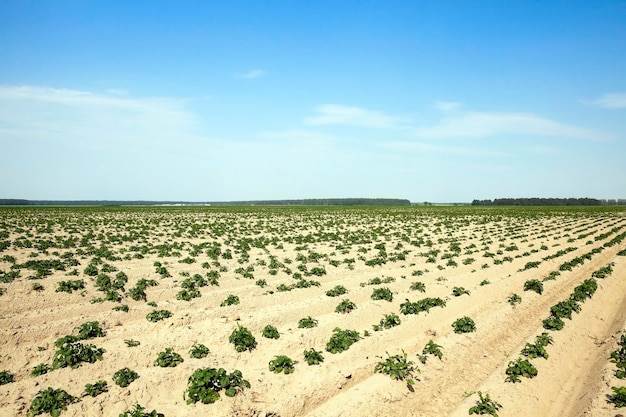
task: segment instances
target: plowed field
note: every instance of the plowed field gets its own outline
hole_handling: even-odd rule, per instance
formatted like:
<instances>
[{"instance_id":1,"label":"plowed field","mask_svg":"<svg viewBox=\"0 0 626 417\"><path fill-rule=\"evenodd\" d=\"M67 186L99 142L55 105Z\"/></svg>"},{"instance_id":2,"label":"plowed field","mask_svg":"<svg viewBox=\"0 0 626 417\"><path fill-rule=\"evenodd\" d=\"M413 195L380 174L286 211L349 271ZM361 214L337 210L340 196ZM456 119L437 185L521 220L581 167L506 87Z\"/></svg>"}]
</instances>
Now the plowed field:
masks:
<instances>
[{"instance_id":1,"label":"plowed field","mask_svg":"<svg viewBox=\"0 0 626 417\"><path fill-rule=\"evenodd\" d=\"M617 349L626 321L626 211L576 208L207 208L0 208L0 369L13 376L13 381L0 386L0 416L26 415L39 392L51 386L77 397L61 416L117 416L138 404L168 416L462 416L477 403L479 390L501 405L499 416L613 416L620 411L607 401L612 388L626 385L614 375L616 364L610 362L611 352ZM250 385L229 398L222 390L216 403L186 403L188 379L196 370L206 368L240 370ZM61 347L74 343L105 349L100 359L31 376L37 364L58 365ZM561 330L544 327L554 305L569 300L581 285L593 281L596 291L573 304L576 308ZM405 355L415 384L375 371L376 365L390 357ZM335 329L358 331L359 339L341 353L326 350ZM517 359L528 360L538 371L534 378L521 376L519 382L505 381L508 366ZM61 337L78 334L80 325L96 321L105 336L54 345ZM257 342L253 349L238 352L228 338L239 326L249 330ZM524 356L521 351L545 331L552 340L545 348L549 358ZM270 372L267 363L282 354L296 362L293 374ZM185 360L174 367L154 366L158 355L170 348ZM112 375L126 366L140 376L126 387L117 386ZM475 331L457 334L451 324L465 316L475 321ZM85 385L105 380L109 390L95 397L84 396ZM312 348L324 355L321 364L308 365L302 353ZM145 317L154 310L168 310L172 316L152 323ZM188 351L198 343L210 349L205 358L193 358ZM441 348L442 358L421 352L430 340ZM440 305L405 315L424 300L437 300ZM275 340L261 335L266 325L275 326L281 336ZM344 299L357 307L345 313L335 311ZM318 325L300 329L298 320L311 317ZM84 287L65 293L69 281L82 281ZM524 288L534 279L544 288L540 293ZM230 294L239 298L239 304L224 305ZM340 285L344 294L326 294ZM520 303L509 302L513 293L522 298ZM373 299L374 292L392 299Z\"/></svg>"}]
</instances>

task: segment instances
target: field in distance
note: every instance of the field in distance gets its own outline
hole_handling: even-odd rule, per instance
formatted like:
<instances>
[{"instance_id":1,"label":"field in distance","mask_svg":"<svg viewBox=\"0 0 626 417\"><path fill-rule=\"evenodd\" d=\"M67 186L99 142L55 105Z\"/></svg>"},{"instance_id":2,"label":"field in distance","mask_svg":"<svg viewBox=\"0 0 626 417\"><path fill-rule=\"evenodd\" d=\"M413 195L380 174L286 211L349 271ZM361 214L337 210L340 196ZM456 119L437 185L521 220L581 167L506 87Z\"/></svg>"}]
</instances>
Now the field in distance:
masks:
<instances>
[{"instance_id":1,"label":"field in distance","mask_svg":"<svg viewBox=\"0 0 626 417\"><path fill-rule=\"evenodd\" d=\"M51 415L190 416L459 416L473 413L506 416L614 416L626 402L626 285L626 208L392 207L166 207L56 208L0 207L0 415Z\"/></svg>"}]
</instances>

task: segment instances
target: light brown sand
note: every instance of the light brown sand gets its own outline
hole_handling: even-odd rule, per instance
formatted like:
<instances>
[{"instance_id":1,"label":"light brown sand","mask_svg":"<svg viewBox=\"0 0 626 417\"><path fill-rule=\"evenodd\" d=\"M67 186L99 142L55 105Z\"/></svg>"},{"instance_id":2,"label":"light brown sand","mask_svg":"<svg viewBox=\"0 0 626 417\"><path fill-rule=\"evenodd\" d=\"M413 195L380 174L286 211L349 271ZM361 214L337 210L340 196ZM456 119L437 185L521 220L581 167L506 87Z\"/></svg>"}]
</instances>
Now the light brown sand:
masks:
<instances>
[{"instance_id":1,"label":"light brown sand","mask_svg":"<svg viewBox=\"0 0 626 417\"><path fill-rule=\"evenodd\" d=\"M147 289L148 300L173 313L173 317L154 324L144 318L153 309L144 302L124 298L130 313L112 311L115 302L89 303L91 299L102 295L82 272L93 256L80 257L79 277L70 277L60 270L40 281L28 280L31 271L23 270L21 279L0 285L8 290L0 298L0 369L14 373L16 382L0 386L0 416L25 415L35 394L50 386L80 397L86 384L101 379L108 381L109 391L95 398L84 397L61 414L65 416L116 416L138 403L169 416L215 415L220 416L429 416L464 416L477 399L476 391L486 392L503 405L500 416L613 416L619 411L605 401L611 386L624 384L613 376L614 365L608 361L626 321L626 258L615 255L626 243L607 248L587 262L545 283L543 295L522 290L525 280L545 277L563 262L599 247L626 229L626 218L620 214L573 215L499 218L479 214L451 218L449 226L437 223L447 218L434 212L409 211L398 217L368 210L304 211L286 215L270 210L231 214L218 211L152 211L137 212L118 211L78 215L62 211L43 214L55 222L65 217L78 226L79 237L89 231L122 234L125 222L150 225L141 235L151 244L186 242L180 257L161 257L148 253L145 258L108 262L128 275L127 291L141 278L154 278L160 285ZM504 382L507 364L520 356L521 349L539 333L552 305L567 298L575 286L612 261L614 273L598 283L598 291L560 332L550 332L555 342L547 348L550 358L532 360L540 374L516 384ZM29 376L34 365L52 362L55 339L71 333L77 325L97 319L108 334L88 342L106 349L103 360L74 369L59 369L37 377ZM203 366L241 370L252 386L233 398L224 397L212 405L187 405L183 397L189 376ZM220 285L200 288L202 296L189 302L176 299L183 272L205 274L202 262L212 262L203 251L191 265L177 262L189 255L190 243L219 242L233 250L233 259L218 259L227 272L221 272ZM329 256L306 266L325 266L327 275L306 277L320 281L320 286L266 294L280 285L297 282L283 271L269 275L270 255L294 261L286 266L297 272L297 255L313 252ZM373 371L378 360L405 351L420 369L411 391L405 383ZM332 355L324 349L335 327L371 333L342 353ZM249 262L240 264L229 239L276 237L283 247L251 248ZM447 306L417 315L400 315L400 303L428 297L446 298ZM254 333L259 346L251 352L237 353L227 339L238 323ZM407 249L406 259L371 267L358 258L373 259L381 242L389 255ZM286 355L298 361L294 374L273 374L267 364L275 355ZM15 229L21 222L24 229L38 219L19 212L4 217L11 242L22 234ZM170 346L186 360L175 368L153 367L157 354ZM117 387L110 377L123 366L135 370L141 377L126 388ZM83 278L88 285L84 294L54 292L58 281ZM443 347L443 360L430 357L424 366L416 358L430 339ZM461 316L473 317L478 331L455 335L450 324ZM402 325L375 333L371 326L390 313L399 313ZM459 241L463 249L455 267L446 266L445 254L451 238ZM536 261L567 247L577 250L520 273L526 262ZM325 360L320 366L307 366L302 352L312 347L323 352ZM36 249L19 249L14 244L0 254L13 256L24 263ZM211 353L204 359L192 359L187 352L195 342L207 345ZM371 300L373 288L388 287L394 292L393 302ZM370 243L345 244L349 232L369 232ZM335 306L346 297L358 306L351 314L336 314ZM277 327L282 336L277 340L262 338L261 331L267 323ZM312 329L297 329L298 319L311 315L320 325ZM64 234L61 226L53 226L53 233L33 233L32 241ZM287 236L323 236L317 243L286 241ZM349 290L345 296L329 297L324 293L340 283ZM173 277L163 279L155 272L154 261L162 261ZM254 280L244 279L233 271L253 264ZM393 277L396 281L380 285L359 285L375 277ZM413 246L401 237L431 239L433 246ZM228 294L239 295L240 305L219 307ZM77 250L53 248L33 259L58 259L51 253ZM223 224L227 231L224 236L213 236L208 225ZM505 299L514 292L522 296L522 303L513 308ZM328 261L355 258L353 271L344 262L335 268ZM408 289L415 280L426 283L425 294ZM466 287L472 294L455 297L451 294L454 286ZM106 243L111 250L128 249L136 243ZM596 242L593 237L619 226L622 230ZM420 254L440 248L435 264ZM142 345L130 349L124 344L126 339L138 339ZM509 255L514 260L497 264L485 252L493 253L498 261ZM41 293L30 289L34 281L45 285ZM255 286L256 279L266 279L268 287ZM0 269L9 271L11 263L0 261ZM462 259L475 258L473 264L463 265ZM192 222L199 226L195 233L188 225ZM411 275L416 270L427 271L421 276ZM513 242L519 249L505 251ZM337 233L333 240L323 233Z\"/></svg>"}]
</instances>

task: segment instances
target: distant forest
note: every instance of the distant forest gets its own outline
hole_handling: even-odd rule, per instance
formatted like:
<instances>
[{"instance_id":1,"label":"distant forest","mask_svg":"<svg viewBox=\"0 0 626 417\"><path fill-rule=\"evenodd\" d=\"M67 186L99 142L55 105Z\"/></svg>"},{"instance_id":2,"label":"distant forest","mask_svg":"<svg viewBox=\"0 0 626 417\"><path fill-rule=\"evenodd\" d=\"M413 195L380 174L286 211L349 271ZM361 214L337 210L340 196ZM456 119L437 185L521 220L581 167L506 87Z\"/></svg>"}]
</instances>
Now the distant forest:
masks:
<instances>
[{"instance_id":1,"label":"distant forest","mask_svg":"<svg viewBox=\"0 0 626 417\"><path fill-rule=\"evenodd\" d=\"M498 198L500 199L488 200L473 200L471 204L474 206L609 206L626 205L626 199L613 199L605 200L589 198Z\"/></svg>"},{"instance_id":2,"label":"distant forest","mask_svg":"<svg viewBox=\"0 0 626 417\"><path fill-rule=\"evenodd\" d=\"M203 206L207 205L214 206L411 206L410 200L404 199L364 198L330 198L328 199L309 199L275 200L241 201L225 202L197 202L175 201L124 201L102 200L36 200L14 199L0 199L0 206L161 206L165 205L196 206Z\"/></svg>"}]
</instances>

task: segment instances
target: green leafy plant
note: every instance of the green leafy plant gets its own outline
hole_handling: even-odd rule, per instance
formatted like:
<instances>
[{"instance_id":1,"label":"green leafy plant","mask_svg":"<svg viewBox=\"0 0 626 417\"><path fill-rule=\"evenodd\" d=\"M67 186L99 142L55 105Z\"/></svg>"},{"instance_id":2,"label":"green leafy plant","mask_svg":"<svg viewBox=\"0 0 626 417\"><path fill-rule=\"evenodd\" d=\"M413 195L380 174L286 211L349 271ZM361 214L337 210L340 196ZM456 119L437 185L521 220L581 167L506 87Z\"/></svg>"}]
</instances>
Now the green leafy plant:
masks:
<instances>
[{"instance_id":1,"label":"green leafy plant","mask_svg":"<svg viewBox=\"0 0 626 417\"><path fill-rule=\"evenodd\" d=\"M317 326L318 324L318 320L314 319L311 316L307 316L309 317L301 318L298 323L298 328L312 328Z\"/></svg>"},{"instance_id":2,"label":"green leafy plant","mask_svg":"<svg viewBox=\"0 0 626 417\"><path fill-rule=\"evenodd\" d=\"M69 343L64 343L59 346L53 357L52 368L57 369L67 367L76 368L80 366L83 362L92 363L102 359L105 349L96 347L95 345L90 344L86 345L79 342L73 342Z\"/></svg>"},{"instance_id":3,"label":"green leafy plant","mask_svg":"<svg viewBox=\"0 0 626 417\"><path fill-rule=\"evenodd\" d=\"M74 330L78 331L78 339L84 340L93 338L98 337L105 337L106 333L100 326L98 321L85 322Z\"/></svg>"},{"instance_id":4,"label":"green leafy plant","mask_svg":"<svg viewBox=\"0 0 626 417\"><path fill-rule=\"evenodd\" d=\"M57 287L56 292L64 292L71 293L78 290L84 289L85 285L84 280L70 280L66 281L59 281Z\"/></svg>"},{"instance_id":5,"label":"green leafy plant","mask_svg":"<svg viewBox=\"0 0 626 417\"><path fill-rule=\"evenodd\" d=\"M567 299L569 300L562 301L551 307L550 311L552 316L559 319L566 318L571 320L572 316L572 311L577 313L581 311L580 305L575 301L571 299Z\"/></svg>"},{"instance_id":6,"label":"green leafy plant","mask_svg":"<svg viewBox=\"0 0 626 417\"><path fill-rule=\"evenodd\" d=\"M444 299L438 298L429 298L431 297L419 300L415 302L411 302L407 298L405 302L400 304L400 312L405 315L412 314L417 314L421 312L429 312L430 308L435 307L445 307L446 303Z\"/></svg>"},{"instance_id":7,"label":"green leafy plant","mask_svg":"<svg viewBox=\"0 0 626 417\"><path fill-rule=\"evenodd\" d=\"M30 375L33 377L39 376L47 373L54 369L45 363L41 363L41 364L35 366L31 372Z\"/></svg>"},{"instance_id":8,"label":"green leafy plant","mask_svg":"<svg viewBox=\"0 0 626 417\"><path fill-rule=\"evenodd\" d=\"M401 324L401 321L399 316L393 313L391 314L385 314L385 316L381 319L379 324L373 326L374 331L381 331L379 330L388 329L397 326Z\"/></svg>"},{"instance_id":9,"label":"green leafy plant","mask_svg":"<svg viewBox=\"0 0 626 417\"><path fill-rule=\"evenodd\" d=\"M191 357L198 359L208 356L209 352L209 351L208 347L202 344L194 344L190 349L189 353Z\"/></svg>"},{"instance_id":10,"label":"green leafy plant","mask_svg":"<svg viewBox=\"0 0 626 417\"><path fill-rule=\"evenodd\" d=\"M14 375L8 371L4 370L0 372L0 386L3 385L14 382Z\"/></svg>"},{"instance_id":11,"label":"green leafy plant","mask_svg":"<svg viewBox=\"0 0 626 417\"><path fill-rule=\"evenodd\" d=\"M464 294L470 295L470 291L465 289L464 287L454 287L452 293L455 297L458 297Z\"/></svg>"},{"instance_id":12,"label":"green leafy plant","mask_svg":"<svg viewBox=\"0 0 626 417\"><path fill-rule=\"evenodd\" d=\"M506 370L507 377L504 382L513 382L511 383L521 382L520 376L531 378L535 377L538 373L537 369L527 360L523 360L519 358L515 361L510 361Z\"/></svg>"},{"instance_id":13,"label":"green leafy plant","mask_svg":"<svg viewBox=\"0 0 626 417\"><path fill-rule=\"evenodd\" d=\"M423 282L417 281L418 282L414 282L410 285L409 289L414 291L425 292L426 290L425 284Z\"/></svg>"},{"instance_id":14,"label":"green leafy plant","mask_svg":"<svg viewBox=\"0 0 626 417\"><path fill-rule=\"evenodd\" d=\"M388 288L375 288L371 294L371 298L374 300L385 300L391 302L393 299L393 295L390 289Z\"/></svg>"},{"instance_id":15,"label":"green leafy plant","mask_svg":"<svg viewBox=\"0 0 626 417\"><path fill-rule=\"evenodd\" d=\"M522 302L522 298L518 294L514 293L507 298L507 302L512 306L514 306Z\"/></svg>"},{"instance_id":16,"label":"green leafy plant","mask_svg":"<svg viewBox=\"0 0 626 417\"><path fill-rule=\"evenodd\" d=\"M280 335L276 327L275 327L271 325L266 325L262 331L263 338L264 337L272 339L276 339L280 338Z\"/></svg>"},{"instance_id":17,"label":"green leafy plant","mask_svg":"<svg viewBox=\"0 0 626 417\"><path fill-rule=\"evenodd\" d=\"M464 317L457 319L452 325L454 332L459 334L462 333L474 332L476 329L476 325L474 321L470 317L464 316Z\"/></svg>"},{"instance_id":18,"label":"green leafy plant","mask_svg":"<svg viewBox=\"0 0 626 417\"><path fill-rule=\"evenodd\" d=\"M129 306L125 304L121 305L119 305L112 308L112 310L116 311L127 312L129 311Z\"/></svg>"},{"instance_id":19,"label":"green leafy plant","mask_svg":"<svg viewBox=\"0 0 626 417\"><path fill-rule=\"evenodd\" d=\"M549 318L545 319L542 323L544 328L548 330L560 330L564 327L564 323L562 319L557 317L551 316Z\"/></svg>"},{"instance_id":20,"label":"green leafy plant","mask_svg":"<svg viewBox=\"0 0 626 417\"><path fill-rule=\"evenodd\" d=\"M336 286L330 290L326 291L326 295L330 297L334 297L342 295L347 293L347 289L342 285L338 285Z\"/></svg>"},{"instance_id":21,"label":"green leafy plant","mask_svg":"<svg viewBox=\"0 0 626 417\"><path fill-rule=\"evenodd\" d=\"M232 332L229 338L229 342L235 345L236 352L242 352L247 350L251 351L255 348L257 344L256 340L252 334L248 329L237 324L237 328Z\"/></svg>"},{"instance_id":22,"label":"green leafy plant","mask_svg":"<svg viewBox=\"0 0 626 417\"><path fill-rule=\"evenodd\" d=\"M123 388L128 386L134 381L140 377L136 372L126 367L115 372L112 378L115 383L119 386Z\"/></svg>"},{"instance_id":23,"label":"green leafy plant","mask_svg":"<svg viewBox=\"0 0 626 417\"><path fill-rule=\"evenodd\" d=\"M151 322L157 322L166 318L168 318L172 316L171 312L167 310L153 310L153 311L149 313L146 315L146 319Z\"/></svg>"},{"instance_id":24,"label":"green leafy plant","mask_svg":"<svg viewBox=\"0 0 626 417\"><path fill-rule=\"evenodd\" d=\"M529 280L524 283L524 291L533 291L541 295L543 291L544 287L542 282L536 279L531 279L533 280Z\"/></svg>"},{"instance_id":25,"label":"green leafy plant","mask_svg":"<svg viewBox=\"0 0 626 417\"><path fill-rule=\"evenodd\" d=\"M541 357L547 359L549 356L544 346L539 344L526 343L525 347L522 349L521 354L531 359Z\"/></svg>"},{"instance_id":26,"label":"green leafy plant","mask_svg":"<svg viewBox=\"0 0 626 417\"><path fill-rule=\"evenodd\" d=\"M607 394L607 402L614 404L615 408L620 408L626 406L626 387L616 387L612 387L613 394Z\"/></svg>"},{"instance_id":27,"label":"green leafy plant","mask_svg":"<svg viewBox=\"0 0 626 417\"><path fill-rule=\"evenodd\" d=\"M158 413L155 409L150 412L146 412L144 407L139 404L135 404L134 409L130 409L120 414L119 413L119 417L165 417L164 413Z\"/></svg>"},{"instance_id":28,"label":"green leafy plant","mask_svg":"<svg viewBox=\"0 0 626 417\"><path fill-rule=\"evenodd\" d=\"M501 404L491 399L488 393L483 394L481 391L478 391L479 398L480 399L476 401L476 405L469 409L469 414L487 415L491 415L494 417L498 417L497 411L498 411L502 408Z\"/></svg>"},{"instance_id":29,"label":"green leafy plant","mask_svg":"<svg viewBox=\"0 0 626 417\"><path fill-rule=\"evenodd\" d=\"M184 362L184 361L181 355L175 352L174 352L172 348L166 348L166 350L158 354L157 358L154 362L154 366L167 367L175 367L179 364Z\"/></svg>"},{"instance_id":30,"label":"green leafy plant","mask_svg":"<svg viewBox=\"0 0 626 417\"><path fill-rule=\"evenodd\" d=\"M231 294L227 296L227 297L221 304L222 307L227 306L234 305L238 305L240 302L239 297Z\"/></svg>"},{"instance_id":31,"label":"green leafy plant","mask_svg":"<svg viewBox=\"0 0 626 417\"><path fill-rule=\"evenodd\" d=\"M129 347L135 347L140 345L140 342L136 340L132 339L127 339L123 341L125 342L125 344Z\"/></svg>"},{"instance_id":32,"label":"green leafy plant","mask_svg":"<svg viewBox=\"0 0 626 417\"><path fill-rule=\"evenodd\" d=\"M392 356L387 353L387 358L383 361L379 361L376 365L374 371L378 373L382 373L388 375L393 379L406 381L408 385L412 385L415 383L414 379L414 373L419 371L414 362L407 359L407 354L403 351L403 355L394 355Z\"/></svg>"},{"instance_id":33,"label":"green leafy plant","mask_svg":"<svg viewBox=\"0 0 626 417\"><path fill-rule=\"evenodd\" d=\"M336 306L335 312L346 314L357 308L355 304L351 301L347 299L345 299L340 302L340 304Z\"/></svg>"},{"instance_id":34,"label":"green leafy plant","mask_svg":"<svg viewBox=\"0 0 626 417\"><path fill-rule=\"evenodd\" d=\"M317 365L323 362L324 360L323 355L321 351L317 351L313 348L304 351L304 357L306 361L309 366L313 365Z\"/></svg>"},{"instance_id":35,"label":"green leafy plant","mask_svg":"<svg viewBox=\"0 0 626 417\"><path fill-rule=\"evenodd\" d=\"M45 413L49 413L53 417L59 417L62 411L67 410L68 405L79 401L79 399L71 395L62 389L54 389L50 387L45 390L38 392L31 402L28 415L33 416Z\"/></svg>"},{"instance_id":36,"label":"green leafy plant","mask_svg":"<svg viewBox=\"0 0 626 417\"><path fill-rule=\"evenodd\" d=\"M284 355L280 355L273 358L269 363L269 370L275 373L279 373L283 372L286 374L290 374L294 372L295 368L294 366L297 362Z\"/></svg>"},{"instance_id":37,"label":"green leafy plant","mask_svg":"<svg viewBox=\"0 0 626 417\"><path fill-rule=\"evenodd\" d=\"M187 389L184 396L188 405L199 401L204 404L210 404L220 399L220 391L225 389L225 394L229 397L233 397L239 392L246 388L250 388L250 383L243 378L241 371L236 370L229 374L222 368L217 369L213 368L202 368L195 371L188 380Z\"/></svg>"},{"instance_id":38,"label":"green leafy plant","mask_svg":"<svg viewBox=\"0 0 626 417\"><path fill-rule=\"evenodd\" d=\"M84 395L88 395L92 397L95 397L103 393L108 391L108 385L106 381L102 380L99 380L93 384L89 384L89 383L85 385L85 390Z\"/></svg>"},{"instance_id":39,"label":"green leafy plant","mask_svg":"<svg viewBox=\"0 0 626 417\"><path fill-rule=\"evenodd\" d=\"M349 349L351 345L361 339L359 332L354 330L343 330L339 328L335 328L333 331L333 334L330 339L326 346L326 350L331 353L339 353Z\"/></svg>"},{"instance_id":40,"label":"green leafy plant","mask_svg":"<svg viewBox=\"0 0 626 417\"><path fill-rule=\"evenodd\" d=\"M422 354L417 356L422 364L425 364L427 360L427 355L430 354L435 356L441 360L443 355L442 349L441 351L442 346L437 344L431 339L425 346L422 351Z\"/></svg>"}]
</instances>

